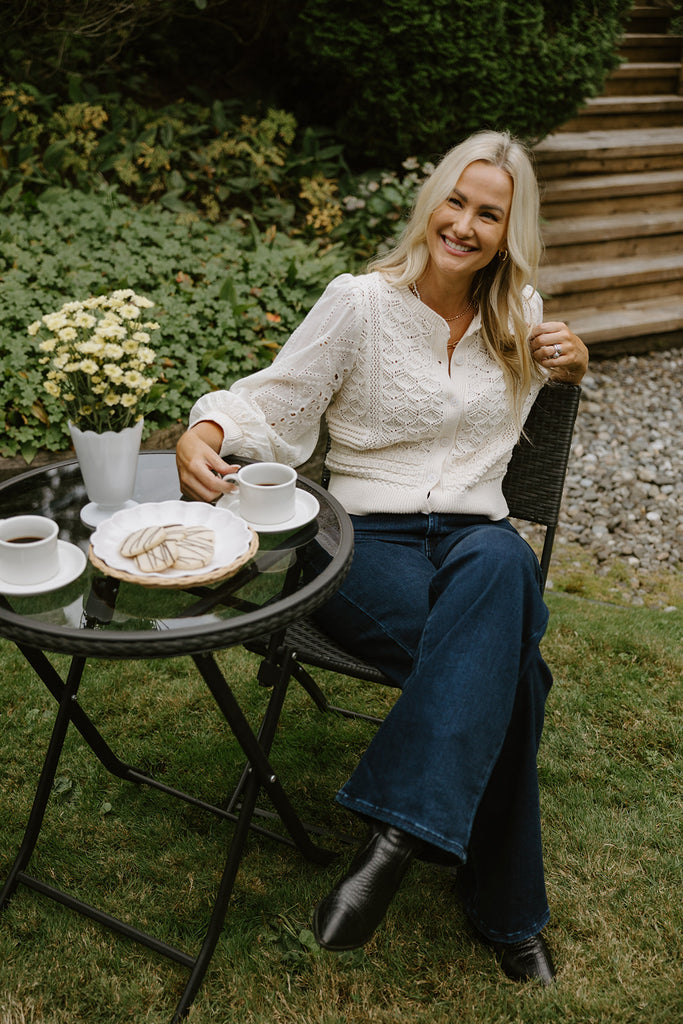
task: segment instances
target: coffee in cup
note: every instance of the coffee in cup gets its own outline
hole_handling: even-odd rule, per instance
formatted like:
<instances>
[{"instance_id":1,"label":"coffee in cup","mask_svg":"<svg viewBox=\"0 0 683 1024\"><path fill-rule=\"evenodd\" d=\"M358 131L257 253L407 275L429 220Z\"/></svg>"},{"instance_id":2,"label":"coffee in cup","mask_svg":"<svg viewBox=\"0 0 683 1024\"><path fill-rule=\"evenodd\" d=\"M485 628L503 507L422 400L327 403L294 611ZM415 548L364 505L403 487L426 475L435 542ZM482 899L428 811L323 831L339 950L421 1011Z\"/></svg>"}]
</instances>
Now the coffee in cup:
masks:
<instances>
[{"instance_id":1,"label":"coffee in cup","mask_svg":"<svg viewBox=\"0 0 683 1024\"><path fill-rule=\"evenodd\" d=\"M0 579L10 584L24 584L28 586L44 582L55 576L59 572L58 529L57 523L43 516L31 515L22 515L0 520Z\"/></svg>"},{"instance_id":2,"label":"coffee in cup","mask_svg":"<svg viewBox=\"0 0 683 1024\"><path fill-rule=\"evenodd\" d=\"M222 478L238 486L240 515L250 523L266 525L285 523L294 516L296 508L296 485L297 475L294 469L283 464L266 462L249 464L243 467L235 474L228 474Z\"/></svg>"}]
</instances>

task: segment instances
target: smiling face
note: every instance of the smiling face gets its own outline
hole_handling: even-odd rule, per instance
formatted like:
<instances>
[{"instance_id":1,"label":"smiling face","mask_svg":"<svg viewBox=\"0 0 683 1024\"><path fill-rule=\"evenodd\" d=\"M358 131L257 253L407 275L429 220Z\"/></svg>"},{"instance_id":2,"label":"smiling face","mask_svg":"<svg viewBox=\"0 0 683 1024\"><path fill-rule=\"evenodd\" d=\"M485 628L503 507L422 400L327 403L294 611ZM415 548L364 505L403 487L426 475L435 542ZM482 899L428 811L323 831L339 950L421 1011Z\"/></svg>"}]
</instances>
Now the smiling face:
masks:
<instances>
[{"instance_id":1,"label":"smiling face","mask_svg":"<svg viewBox=\"0 0 683 1024\"><path fill-rule=\"evenodd\" d=\"M427 230L427 239L430 257L426 275L436 285L447 289L460 281L469 287L476 273L489 264L499 250L505 248L508 224L513 192L513 181L508 173L484 161L477 161L468 165L462 173L449 197L439 205L431 216Z\"/></svg>"}]
</instances>

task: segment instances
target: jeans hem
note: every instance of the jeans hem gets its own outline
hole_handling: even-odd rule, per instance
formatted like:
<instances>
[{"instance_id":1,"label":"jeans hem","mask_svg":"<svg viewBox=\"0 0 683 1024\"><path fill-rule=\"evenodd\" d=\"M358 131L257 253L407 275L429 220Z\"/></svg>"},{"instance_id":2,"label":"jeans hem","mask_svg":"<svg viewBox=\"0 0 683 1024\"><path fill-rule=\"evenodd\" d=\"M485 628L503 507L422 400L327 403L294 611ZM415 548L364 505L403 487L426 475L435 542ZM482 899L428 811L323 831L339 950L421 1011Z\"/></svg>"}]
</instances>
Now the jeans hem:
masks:
<instances>
[{"instance_id":1,"label":"jeans hem","mask_svg":"<svg viewBox=\"0 0 683 1024\"><path fill-rule=\"evenodd\" d=\"M429 844L454 855L464 864L468 856L462 845L430 830L401 815L357 798L350 797L342 790L336 796L336 800L340 805L362 817L369 817L400 829L424 841Z\"/></svg>"},{"instance_id":2,"label":"jeans hem","mask_svg":"<svg viewBox=\"0 0 683 1024\"><path fill-rule=\"evenodd\" d=\"M472 926L481 938L489 942L505 944L512 944L538 935L547 925L550 919L550 911L548 907L544 912L534 923L513 932L504 932L487 926L478 916L475 912L463 904L464 911Z\"/></svg>"}]
</instances>

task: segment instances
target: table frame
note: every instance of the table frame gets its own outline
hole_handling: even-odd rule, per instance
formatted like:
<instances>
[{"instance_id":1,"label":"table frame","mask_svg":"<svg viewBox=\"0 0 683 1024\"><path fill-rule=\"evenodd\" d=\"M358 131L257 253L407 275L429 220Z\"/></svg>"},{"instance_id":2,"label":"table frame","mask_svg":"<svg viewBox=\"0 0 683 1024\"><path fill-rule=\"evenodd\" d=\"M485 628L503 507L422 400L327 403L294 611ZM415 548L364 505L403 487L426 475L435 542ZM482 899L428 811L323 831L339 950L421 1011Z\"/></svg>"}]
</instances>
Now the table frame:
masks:
<instances>
[{"instance_id":1,"label":"table frame","mask_svg":"<svg viewBox=\"0 0 683 1024\"><path fill-rule=\"evenodd\" d=\"M259 682L272 688L264 716L256 733L252 728L211 651L183 650L171 653L157 652L156 657L189 653L246 758L246 766L238 786L226 807L210 803L167 785L119 758L77 700L88 653L73 654L67 676L63 680L42 649L26 641L27 626L18 629L19 637L13 641L59 705L22 842L0 894L0 912L22 885L71 909L189 969L190 974L172 1018L174 1024L186 1014L199 989L221 933L248 834L252 830L295 848L311 861L325 865L336 855L311 839L309 833L330 834L301 821L268 758L291 676L291 653L283 643L285 631L293 617L278 620L273 614L267 653L259 668ZM224 867L201 948L194 956L29 874L27 869L39 838L67 732L72 723L107 772L122 780L145 785L236 825L226 851ZM260 815L278 818L288 834L280 834L253 821ZM285 597L298 586L299 568L294 564L287 573L283 593ZM201 610L225 593L220 586L200 596L197 607ZM257 801L262 788L274 807L274 812L258 812ZM89 610L106 616L109 605L95 594ZM352 541L344 565L337 567L338 584L349 567L352 551ZM310 601L306 599L296 617L308 613ZM104 577L103 587L117 587L117 581ZM228 592L239 586L234 577ZM22 618L6 611L4 618ZM116 650L128 649L125 639ZM309 489L320 490L317 486L305 481ZM257 615L255 619L268 621L268 616ZM119 658L130 658L130 654L120 653ZM98 640L107 634L98 630ZM64 650L60 638L57 650ZM93 622L103 621L93 615Z\"/></svg>"}]
</instances>

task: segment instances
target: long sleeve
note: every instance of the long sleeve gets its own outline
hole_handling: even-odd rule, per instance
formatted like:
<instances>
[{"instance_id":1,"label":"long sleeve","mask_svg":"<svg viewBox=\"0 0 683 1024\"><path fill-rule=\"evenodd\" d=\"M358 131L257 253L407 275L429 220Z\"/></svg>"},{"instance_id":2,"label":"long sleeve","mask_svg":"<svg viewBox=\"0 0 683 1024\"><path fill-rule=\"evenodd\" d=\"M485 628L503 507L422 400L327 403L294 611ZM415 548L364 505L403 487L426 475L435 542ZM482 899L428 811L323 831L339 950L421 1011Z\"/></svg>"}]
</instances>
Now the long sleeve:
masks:
<instances>
[{"instance_id":1,"label":"long sleeve","mask_svg":"<svg viewBox=\"0 0 683 1024\"><path fill-rule=\"evenodd\" d=\"M224 437L221 453L298 465L310 457L317 441L321 418L353 365L362 332L362 322L355 278L348 273L333 280L269 367L237 382L229 389L208 393L198 400L190 413L190 427L202 420L213 420L223 429Z\"/></svg>"}]
</instances>

